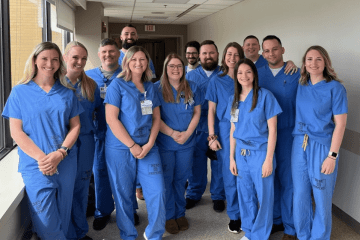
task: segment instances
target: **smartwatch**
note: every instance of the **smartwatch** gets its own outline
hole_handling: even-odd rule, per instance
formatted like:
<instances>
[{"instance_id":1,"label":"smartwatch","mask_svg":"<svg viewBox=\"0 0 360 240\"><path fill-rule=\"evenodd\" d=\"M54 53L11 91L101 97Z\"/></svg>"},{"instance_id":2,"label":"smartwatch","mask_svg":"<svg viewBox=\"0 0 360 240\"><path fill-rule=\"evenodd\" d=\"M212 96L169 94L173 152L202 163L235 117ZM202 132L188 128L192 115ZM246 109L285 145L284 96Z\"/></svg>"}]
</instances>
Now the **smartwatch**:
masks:
<instances>
[{"instance_id":1,"label":"smartwatch","mask_svg":"<svg viewBox=\"0 0 360 240\"><path fill-rule=\"evenodd\" d=\"M333 157L336 159L338 155L338 153L334 152L329 152L328 156Z\"/></svg>"}]
</instances>

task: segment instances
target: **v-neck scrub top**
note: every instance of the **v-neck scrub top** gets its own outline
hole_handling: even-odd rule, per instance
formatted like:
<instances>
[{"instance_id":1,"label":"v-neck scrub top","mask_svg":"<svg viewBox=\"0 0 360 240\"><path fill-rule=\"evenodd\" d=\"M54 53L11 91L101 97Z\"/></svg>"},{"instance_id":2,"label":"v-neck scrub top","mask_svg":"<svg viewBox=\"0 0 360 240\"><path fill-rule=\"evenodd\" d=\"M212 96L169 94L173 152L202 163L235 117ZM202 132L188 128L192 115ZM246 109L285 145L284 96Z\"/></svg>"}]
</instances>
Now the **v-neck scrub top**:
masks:
<instances>
[{"instance_id":1,"label":"v-neck scrub top","mask_svg":"<svg viewBox=\"0 0 360 240\"><path fill-rule=\"evenodd\" d=\"M137 144L142 145L147 143L149 138L152 125L152 114L142 115L141 106L141 101L145 101L145 94L140 92L132 81L126 81L120 77L113 80L113 81L109 87L108 87L104 103L112 105L120 109L118 118L125 128L131 137ZM159 106L160 102L152 82L143 82L146 95L146 100L152 100L152 109L153 109ZM116 138L108 126L106 134L106 146L108 147L120 149L127 149L129 148Z\"/></svg>"}]
</instances>

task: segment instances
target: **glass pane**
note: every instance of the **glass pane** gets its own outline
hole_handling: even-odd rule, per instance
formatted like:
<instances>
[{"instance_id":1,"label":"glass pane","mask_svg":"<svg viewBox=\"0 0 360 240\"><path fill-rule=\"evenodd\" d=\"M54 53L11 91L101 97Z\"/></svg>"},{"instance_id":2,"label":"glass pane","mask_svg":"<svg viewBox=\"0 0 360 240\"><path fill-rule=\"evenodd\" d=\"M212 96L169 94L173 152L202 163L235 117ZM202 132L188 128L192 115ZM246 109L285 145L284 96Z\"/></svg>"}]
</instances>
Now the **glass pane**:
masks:
<instances>
[{"instance_id":1,"label":"glass pane","mask_svg":"<svg viewBox=\"0 0 360 240\"><path fill-rule=\"evenodd\" d=\"M65 41L64 34L65 36L65 31L57 27L57 23L56 6L52 4L51 5L51 24L52 38L52 42L57 44L62 52L64 51L65 46Z\"/></svg>"},{"instance_id":2,"label":"glass pane","mask_svg":"<svg viewBox=\"0 0 360 240\"><path fill-rule=\"evenodd\" d=\"M10 0L10 30L11 58L11 73L12 77L11 81L13 87L22 78L26 61L36 45L42 42L42 13L41 0Z\"/></svg>"}]
</instances>

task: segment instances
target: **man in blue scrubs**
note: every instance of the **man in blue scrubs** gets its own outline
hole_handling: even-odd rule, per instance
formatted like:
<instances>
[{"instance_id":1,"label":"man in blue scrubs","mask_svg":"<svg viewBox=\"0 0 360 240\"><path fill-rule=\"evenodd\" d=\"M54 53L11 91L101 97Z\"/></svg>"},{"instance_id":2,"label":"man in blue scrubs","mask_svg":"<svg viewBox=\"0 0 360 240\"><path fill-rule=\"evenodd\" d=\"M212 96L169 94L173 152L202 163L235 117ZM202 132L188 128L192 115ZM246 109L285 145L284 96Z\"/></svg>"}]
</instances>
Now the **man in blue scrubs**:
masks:
<instances>
[{"instance_id":1,"label":"man in blue scrubs","mask_svg":"<svg viewBox=\"0 0 360 240\"><path fill-rule=\"evenodd\" d=\"M101 41L98 51L98 55L101 61L101 66L87 71L85 73L96 82L100 90L101 103L101 107L96 116L95 123L96 128L95 141L95 145L94 164L93 168L95 189L95 210L93 226L94 230L101 230L105 228L110 219L110 216L115 207L112 195L107 168L105 160L105 134L106 130L105 111L103 103L106 93L108 87L112 81L120 73L121 69L119 66L118 61L120 53L115 41L107 38Z\"/></svg>"},{"instance_id":2,"label":"man in blue scrubs","mask_svg":"<svg viewBox=\"0 0 360 240\"><path fill-rule=\"evenodd\" d=\"M206 152L208 148L208 143L207 139L208 135L208 126L207 122L208 110L208 101L205 100L205 96L210 79L219 73L218 58L219 53L217 47L213 41L209 40L205 40L200 45L200 57L201 67L200 67L186 74L186 78L187 80L196 82L201 91L201 99L202 103L201 108L201 117L195 133L196 137L196 142L192 170L188 180L189 184L187 189L186 200L186 208L190 209L195 206L196 203L199 202L206 188L207 182L207 159ZM212 174L211 179L210 191L213 202L213 209L218 212L225 210L225 193L222 172L222 161L212 160L211 165ZM219 124L216 117L215 128L215 135L219 132L218 126Z\"/></svg>"},{"instance_id":3,"label":"man in blue scrubs","mask_svg":"<svg viewBox=\"0 0 360 240\"><path fill-rule=\"evenodd\" d=\"M121 68L123 59L127 51L130 47L138 45L137 44L138 36L137 32L136 27L130 24L128 24L123 28L121 32L120 39L122 42L122 47L120 51L120 56L118 62ZM151 59L150 60L150 68L153 73L153 78L156 78L156 75L155 68Z\"/></svg>"},{"instance_id":4,"label":"man in blue scrubs","mask_svg":"<svg viewBox=\"0 0 360 240\"><path fill-rule=\"evenodd\" d=\"M247 58L254 62L254 63L257 68L258 69L267 64L267 62L262 55L259 54L260 48L260 46L259 41L257 37L253 35L250 35L246 37L243 42L243 48L246 59Z\"/></svg>"},{"instance_id":5,"label":"man in blue scrubs","mask_svg":"<svg viewBox=\"0 0 360 240\"><path fill-rule=\"evenodd\" d=\"M258 69L259 82L259 86L270 90L275 96L283 111L278 117L277 128L277 142L275 152L276 163L277 167L275 171L274 186L274 200L273 223L273 228L272 233L284 230L284 235L282 239L296 240L293 216L293 187L291 171L291 152L293 139L292 132L295 122L295 112L296 94L301 71L291 75L286 75L284 71L287 64L283 60L284 49L279 38L273 35L269 35L264 38L262 43L263 55L268 64Z\"/></svg>"},{"instance_id":6,"label":"man in blue scrubs","mask_svg":"<svg viewBox=\"0 0 360 240\"><path fill-rule=\"evenodd\" d=\"M188 64L189 65L185 66L185 72L188 73L193 70L201 66L199 62L199 55L200 43L196 41L189 41L185 46L185 51L186 57Z\"/></svg>"}]
</instances>

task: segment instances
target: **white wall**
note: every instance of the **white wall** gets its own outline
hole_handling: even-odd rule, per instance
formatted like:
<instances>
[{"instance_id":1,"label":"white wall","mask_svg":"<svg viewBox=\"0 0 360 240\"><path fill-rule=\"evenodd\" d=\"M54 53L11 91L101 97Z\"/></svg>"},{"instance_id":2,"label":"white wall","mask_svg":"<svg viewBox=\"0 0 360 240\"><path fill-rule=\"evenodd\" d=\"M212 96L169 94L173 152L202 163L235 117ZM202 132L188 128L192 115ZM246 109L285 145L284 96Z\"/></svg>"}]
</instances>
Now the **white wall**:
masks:
<instances>
[{"instance_id":1,"label":"white wall","mask_svg":"<svg viewBox=\"0 0 360 240\"><path fill-rule=\"evenodd\" d=\"M207 39L215 40L221 54L227 43L233 41L237 41L242 45L244 38L248 35L256 35L261 42L266 35L273 34L280 38L286 51L284 56L285 60L292 60L300 67L301 59L306 49L312 45L321 45L329 52L335 69L347 90L349 102L349 111L347 128L360 134L360 60L360 0L302 0L298 1L280 0L246 0L210 16L188 25L188 40L196 40L200 42ZM360 223L360 199L356 193L360 193L360 179L357 175L360 168L360 156L342 149L337 183L333 203Z\"/></svg>"}]
</instances>

